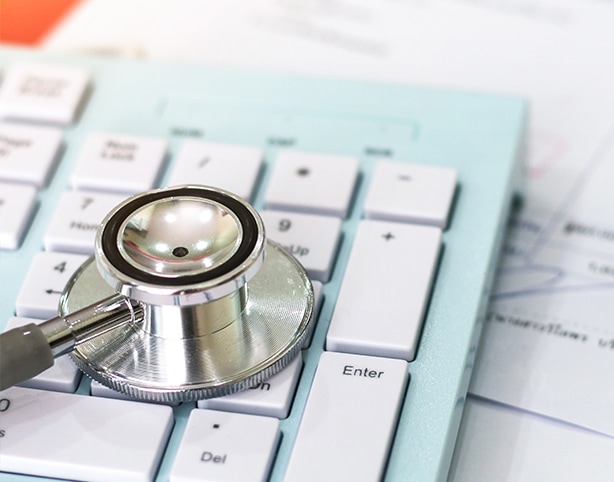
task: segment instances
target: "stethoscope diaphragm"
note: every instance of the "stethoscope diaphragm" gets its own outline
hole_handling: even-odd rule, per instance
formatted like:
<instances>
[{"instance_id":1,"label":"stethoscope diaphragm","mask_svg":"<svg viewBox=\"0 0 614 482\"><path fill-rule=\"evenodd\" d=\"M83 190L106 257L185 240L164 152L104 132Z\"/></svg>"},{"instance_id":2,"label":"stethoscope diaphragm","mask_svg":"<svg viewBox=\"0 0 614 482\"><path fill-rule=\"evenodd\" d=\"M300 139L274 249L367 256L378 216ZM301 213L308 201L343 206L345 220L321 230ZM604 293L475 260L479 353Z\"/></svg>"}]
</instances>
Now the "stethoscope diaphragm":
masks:
<instances>
[{"instance_id":1,"label":"stethoscope diaphragm","mask_svg":"<svg viewBox=\"0 0 614 482\"><path fill-rule=\"evenodd\" d=\"M45 336L54 357L68 351L79 368L93 379L124 394L151 401L178 402L223 396L257 384L285 367L303 347L312 329L313 289L305 270L290 254L266 238L263 222L254 208L242 199L226 191L205 186L189 185L156 190L133 196L115 208L105 219L97 232L95 254L84 263L71 278L61 298L58 317L31 329L5 336L6 345L17 343L41 351L41 336ZM15 365L17 358L10 354L2 363ZM32 332L40 335L31 343ZM19 382L17 375L7 385Z\"/></svg>"}]
</instances>

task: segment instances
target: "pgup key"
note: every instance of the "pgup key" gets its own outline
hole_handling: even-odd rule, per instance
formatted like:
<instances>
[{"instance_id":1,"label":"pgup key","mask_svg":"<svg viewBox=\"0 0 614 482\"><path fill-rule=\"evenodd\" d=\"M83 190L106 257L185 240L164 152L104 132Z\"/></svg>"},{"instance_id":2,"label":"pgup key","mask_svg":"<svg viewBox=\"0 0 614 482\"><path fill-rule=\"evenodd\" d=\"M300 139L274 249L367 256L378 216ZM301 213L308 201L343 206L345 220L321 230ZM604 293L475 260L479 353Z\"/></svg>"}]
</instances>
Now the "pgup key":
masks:
<instances>
[{"instance_id":1,"label":"pgup key","mask_svg":"<svg viewBox=\"0 0 614 482\"><path fill-rule=\"evenodd\" d=\"M311 278L326 283L330 278L341 236L342 221L337 217L266 210L261 213L267 231L271 239L279 243L301 263Z\"/></svg>"}]
</instances>

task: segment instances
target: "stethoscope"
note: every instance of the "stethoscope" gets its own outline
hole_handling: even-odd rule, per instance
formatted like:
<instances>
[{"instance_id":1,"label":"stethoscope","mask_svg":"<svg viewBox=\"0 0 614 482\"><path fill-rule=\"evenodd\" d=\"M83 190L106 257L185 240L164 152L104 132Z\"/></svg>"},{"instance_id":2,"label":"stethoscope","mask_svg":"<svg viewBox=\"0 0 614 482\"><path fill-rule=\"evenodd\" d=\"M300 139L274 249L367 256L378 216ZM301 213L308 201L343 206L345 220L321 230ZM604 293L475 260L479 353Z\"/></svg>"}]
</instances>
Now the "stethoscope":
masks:
<instances>
[{"instance_id":1,"label":"stethoscope","mask_svg":"<svg viewBox=\"0 0 614 482\"><path fill-rule=\"evenodd\" d=\"M38 325L32 323L0 335L0 391L34 376L53 365L54 358L69 353L78 367L93 379L117 391L146 400L174 402L222 396L255 385L285 367L302 348L310 332L314 295L308 276L299 263L278 245L266 239L264 225L257 211L244 200L226 191L205 186L188 185L146 192L129 198L109 213L97 230L94 256L88 259L70 279L61 298L58 316Z\"/></svg>"}]
</instances>

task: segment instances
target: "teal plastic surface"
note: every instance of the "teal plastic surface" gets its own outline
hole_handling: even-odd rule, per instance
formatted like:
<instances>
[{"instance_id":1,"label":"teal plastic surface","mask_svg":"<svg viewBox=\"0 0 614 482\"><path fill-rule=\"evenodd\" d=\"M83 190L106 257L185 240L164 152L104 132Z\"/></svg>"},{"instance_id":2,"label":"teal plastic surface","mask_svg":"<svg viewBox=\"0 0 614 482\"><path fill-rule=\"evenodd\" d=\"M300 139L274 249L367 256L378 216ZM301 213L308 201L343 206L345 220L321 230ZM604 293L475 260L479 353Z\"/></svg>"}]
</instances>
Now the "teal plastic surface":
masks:
<instances>
[{"instance_id":1,"label":"teal plastic surface","mask_svg":"<svg viewBox=\"0 0 614 482\"><path fill-rule=\"evenodd\" d=\"M324 300L311 347L304 355L304 370L290 416L281 422L283 434L271 480L281 481L324 341L358 221L363 217L361 208L375 161L384 158L457 168L460 181L449 229L444 232L444 248L415 362L409 364L410 380L386 474L386 480L425 481L445 480L464 403L482 323L482 319L513 193L519 189L526 106L520 99L418 88L399 84L379 84L287 76L249 71L214 70L201 66L61 56L21 50L0 50L0 80L14 62L24 60L80 65L91 71L92 79L87 100L75 126L65 129L65 150L49 184L40 190L38 208L31 228L19 251L0 251L0 327L14 314L15 299L32 256L42 248L42 239L60 194L68 187L71 170L86 134L95 131L153 135L169 139L167 174L172 167L174 155L183 140L190 138L258 146L265 150L265 162L254 204L261 209L266 186L279 149L290 149L357 156L361 161L361 176L350 215L343 225L343 237L331 282L324 285ZM156 480L166 480L192 403L175 408L176 424ZM78 392L89 393L89 381L84 378ZM15 480L14 474L0 474L0 480Z\"/></svg>"}]
</instances>

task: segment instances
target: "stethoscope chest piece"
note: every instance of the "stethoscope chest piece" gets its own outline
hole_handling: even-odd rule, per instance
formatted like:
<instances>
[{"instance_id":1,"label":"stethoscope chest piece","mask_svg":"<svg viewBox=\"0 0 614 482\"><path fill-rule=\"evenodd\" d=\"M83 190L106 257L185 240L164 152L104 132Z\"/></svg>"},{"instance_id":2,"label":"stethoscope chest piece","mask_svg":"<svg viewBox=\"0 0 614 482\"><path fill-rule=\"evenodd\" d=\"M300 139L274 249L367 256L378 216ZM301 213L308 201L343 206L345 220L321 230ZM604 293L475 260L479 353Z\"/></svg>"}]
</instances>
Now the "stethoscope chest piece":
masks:
<instances>
[{"instance_id":1,"label":"stethoscope chest piece","mask_svg":"<svg viewBox=\"0 0 614 482\"><path fill-rule=\"evenodd\" d=\"M60 315L74 312L119 292L143 307L143 320L122 325L92 337L76 347L71 355L77 366L93 379L128 395L155 401L185 401L226 395L259 383L287 365L303 346L311 328L313 290L305 271L296 260L277 245L266 240L262 220L249 204L228 192L201 186L182 186L145 193L132 197L112 211L103 222L97 234L95 256L86 261L70 280L60 303Z\"/></svg>"}]
</instances>

